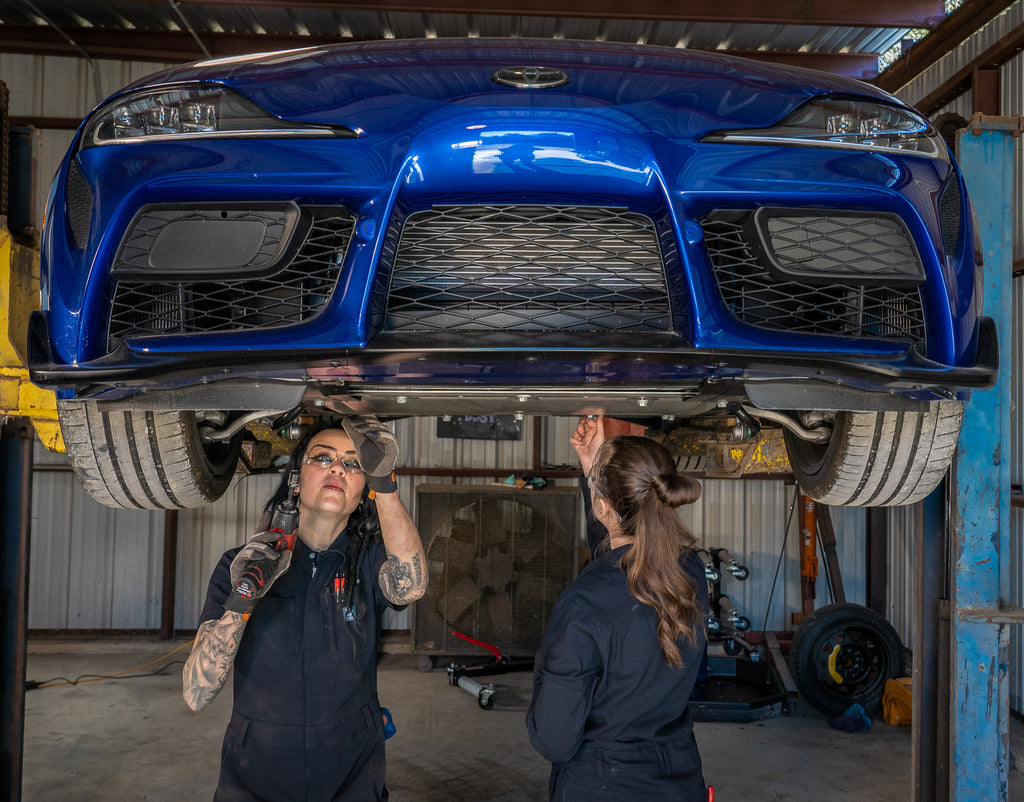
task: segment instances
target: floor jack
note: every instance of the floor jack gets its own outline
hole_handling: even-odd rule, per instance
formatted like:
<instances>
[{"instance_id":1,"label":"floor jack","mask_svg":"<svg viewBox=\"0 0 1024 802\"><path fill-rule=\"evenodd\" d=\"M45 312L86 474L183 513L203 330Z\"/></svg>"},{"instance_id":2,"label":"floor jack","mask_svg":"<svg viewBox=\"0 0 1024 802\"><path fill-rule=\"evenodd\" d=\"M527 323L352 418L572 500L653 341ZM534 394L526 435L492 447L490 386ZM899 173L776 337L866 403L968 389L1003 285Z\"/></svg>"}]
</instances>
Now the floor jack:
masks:
<instances>
[{"instance_id":1,"label":"floor jack","mask_svg":"<svg viewBox=\"0 0 1024 802\"><path fill-rule=\"evenodd\" d=\"M478 683L473 677L490 676L520 671L532 671L534 666L534 658L511 658L502 654L497 647L466 635L455 630L449 630L453 635L474 645L484 648L494 655L494 659L481 663L467 664L451 663L447 669L449 685L460 688L476 697L479 707L485 710L491 709L494 701L494 685Z\"/></svg>"}]
</instances>

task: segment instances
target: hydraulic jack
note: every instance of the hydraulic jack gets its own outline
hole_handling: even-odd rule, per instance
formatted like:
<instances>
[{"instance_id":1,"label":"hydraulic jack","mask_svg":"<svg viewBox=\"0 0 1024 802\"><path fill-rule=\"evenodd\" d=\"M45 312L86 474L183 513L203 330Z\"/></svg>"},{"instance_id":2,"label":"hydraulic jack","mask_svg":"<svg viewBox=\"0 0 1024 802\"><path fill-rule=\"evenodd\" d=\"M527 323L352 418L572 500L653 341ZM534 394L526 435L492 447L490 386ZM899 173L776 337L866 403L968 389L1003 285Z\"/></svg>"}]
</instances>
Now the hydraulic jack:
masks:
<instances>
[{"instance_id":1,"label":"hydraulic jack","mask_svg":"<svg viewBox=\"0 0 1024 802\"><path fill-rule=\"evenodd\" d=\"M447 669L448 684L459 688L476 697L478 704L482 709L487 710L493 706L495 689L493 685L477 682L473 677L494 676L519 671L532 671L534 666L534 658L514 658L503 655L497 647L475 639L454 630L449 630L452 634L468 642L486 649L494 655L493 659L482 663L464 664L452 662Z\"/></svg>"}]
</instances>

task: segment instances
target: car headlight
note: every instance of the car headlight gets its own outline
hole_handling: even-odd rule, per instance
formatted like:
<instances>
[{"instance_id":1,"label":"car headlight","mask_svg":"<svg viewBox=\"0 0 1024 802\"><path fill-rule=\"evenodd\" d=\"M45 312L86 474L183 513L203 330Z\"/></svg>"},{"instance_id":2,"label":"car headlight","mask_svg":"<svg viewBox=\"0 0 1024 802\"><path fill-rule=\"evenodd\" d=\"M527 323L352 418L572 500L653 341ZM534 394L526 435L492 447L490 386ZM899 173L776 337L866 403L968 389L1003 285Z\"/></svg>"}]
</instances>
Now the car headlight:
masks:
<instances>
[{"instance_id":1,"label":"car headlight","mask_svg":"<svg viewBox=\"0 0 1024 802\"><path fill-rule=\"evenodd\" d=\"M186 87L141 91L117 98L99 109L86 125L81 142L82 149L103 145L197 137L356 137L359 133L344 126L292 122L279 119L236 92L220 86L192 86Z\"/></svg>"},{"instance_id":2,"label":"car headlight","mask_svg":"<svg viewBox=\"0 0 1024 802\"><path fill-rule=\"evenodd\" d=\"M769 128L726 130L715 131L705 136L702 141L736 143L790 145L910 153L948 161L948 151L940 135L927 119L909 109L873 102L840 98L819 98L805 104L779 123Z\"/></svg>"}]
</instances>

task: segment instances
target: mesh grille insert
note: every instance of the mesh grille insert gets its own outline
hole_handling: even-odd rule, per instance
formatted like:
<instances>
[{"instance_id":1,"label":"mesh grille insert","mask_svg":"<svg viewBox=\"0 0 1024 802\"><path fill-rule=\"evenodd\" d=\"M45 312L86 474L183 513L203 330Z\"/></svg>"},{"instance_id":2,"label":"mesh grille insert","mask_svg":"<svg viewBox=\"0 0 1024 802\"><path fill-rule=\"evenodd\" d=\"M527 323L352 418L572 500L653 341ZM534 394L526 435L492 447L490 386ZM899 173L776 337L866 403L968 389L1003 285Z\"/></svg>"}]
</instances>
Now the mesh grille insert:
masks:
<instances>
[{"instance_id":1,"label":"mesh grille insert","mask_svg":"<svg viewBox=\"0 0 1024 802\"><path fill-rule=\"evenodd\" d=\"M892 287L866 276L857 283L844 276L843 283L808 282L783 278L770 270L760 250L752 241L756 238L749 213L724 212L711 214L702 221L706 244L717 284L726 307L738 319L752 326L796 333L892 339L908 339L923 346L925 339L924 315L919 291L916 287Z\"/></svg>"},{"instance_id":2,"label":"mesh grille insert","mask_svg":"<svg viewBox=\"0 0 1024 802\"><path fill-rule=\"evenodd\" d=\"M414 213L405 222L393 267L384 328L391 332L467 330L670 331L672 326L658 237L652 219L620 208L532 206L451 206Z\"/></svg>"},{"instance_id":3,"label":"mesh grille insert","mask_svg":"<svg viewBox=\"0 0 1024 802\"><path fill-rule=\"evenodd\" d=\"M75 244L78 249L83 249L87 246L90 228L93 200L91 191L81 174L76 164L73 160L69 167L67 177L67 200L68 218Z\"/></svg>"},{"instance_id":4,"label":"mesh grille insert","mask_svg":"<svg viewBox=\"0 0 1024 802\"><path fill-rule=\"evenodd\" d=\"M939 210L942 234L943 247L948 255L952 255L955 251L960 229L962 200L958 181L953 176L941 192L938 206Z\"/></svg>"},{"instance_id":5,"label":"mesh grille insert","mask_svg":"<svg viewBox=\"0 0 1024 802\"><path fill-rule=\"evenodd\" d=\"M239 331L289 325L310 319L323 309L336 286L354 225L352 216L340 209L311 208L312 224L304 241L293 259L278 272L268 277L203 281L190 279L154 281L121 279L117 284L112 305L109 330L109 348L115 347L117 339L136 336Z\"/></svg>"}]
</instances>

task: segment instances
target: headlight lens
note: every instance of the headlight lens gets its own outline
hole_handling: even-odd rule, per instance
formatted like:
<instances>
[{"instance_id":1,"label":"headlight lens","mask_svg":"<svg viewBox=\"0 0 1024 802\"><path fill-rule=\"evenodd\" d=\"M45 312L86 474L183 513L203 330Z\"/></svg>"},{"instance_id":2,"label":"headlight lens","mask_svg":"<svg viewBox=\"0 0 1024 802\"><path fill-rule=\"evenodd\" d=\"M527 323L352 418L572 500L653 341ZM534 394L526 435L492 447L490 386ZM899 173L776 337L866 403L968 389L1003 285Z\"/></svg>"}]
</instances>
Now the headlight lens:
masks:
<instances>
[{"instance_id":1,"label":"headlight lens","mask_svg":"<svg viewBox=\"0 0 1024 802\"><path fill-rule=\"evenodd\" d=\"M359 134L344 126L290 122L274 117L256 104L234 91L221 87L195 86L160 90L146 90L118 98L98 110L87 124L81 143L81 149L111 144L183 138L256 136L287 137L333 136L353 137Z\"/></svg>"},{"instance_id":2,"label":"headlight lens","mask_svg":"<svg viewBox=\"0 0 1024 802\"><path fill-rule=\"evenodd\" d=\"M780 123L770 128L715 131L705 137L702 141L763 144L781 144L911 153L948 161L947 149L940 135L927 119L908 109L879 103L837 98L821 98L803 105Z\"/></svg>"}]
</instances>

